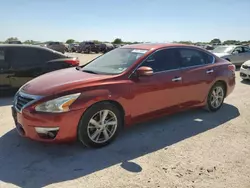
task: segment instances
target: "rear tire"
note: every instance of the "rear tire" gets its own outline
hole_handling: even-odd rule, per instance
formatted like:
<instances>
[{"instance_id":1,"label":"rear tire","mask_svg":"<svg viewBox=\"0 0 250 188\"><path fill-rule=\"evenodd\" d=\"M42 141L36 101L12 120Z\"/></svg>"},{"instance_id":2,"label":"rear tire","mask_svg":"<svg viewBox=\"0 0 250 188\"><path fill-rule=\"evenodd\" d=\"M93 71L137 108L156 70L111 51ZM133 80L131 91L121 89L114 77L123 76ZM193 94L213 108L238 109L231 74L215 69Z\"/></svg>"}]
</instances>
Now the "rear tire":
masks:
<instances>
[{"instance_id":1,"label":"rear tire","mask_svg":"<svg viewBox=\"0 0 250 188\"><path fill-rule=\"evenodd\" d=\"M122 114L116 106L108 102L104 102L93 105L89 108L83 115L79 123L78 128L78 138L80 142L84 145L88 147L98 148L103 147L111 143L117 136L121 129L123 122Z\"/></svg>"},{"instance_id":2,"label":"rear tire","mask_svg":"<svg viewBox=\"0 0 250 188\"><path fill-rule=\"evenodd\" d=\"M219 83L215 83L208 93L206 107L205 107L207 111L211 112L215 112L220 109L223 104L225 97L226 93L226 89L224 85L222 83L218 82Z\"/></svg>"}]
</instances>

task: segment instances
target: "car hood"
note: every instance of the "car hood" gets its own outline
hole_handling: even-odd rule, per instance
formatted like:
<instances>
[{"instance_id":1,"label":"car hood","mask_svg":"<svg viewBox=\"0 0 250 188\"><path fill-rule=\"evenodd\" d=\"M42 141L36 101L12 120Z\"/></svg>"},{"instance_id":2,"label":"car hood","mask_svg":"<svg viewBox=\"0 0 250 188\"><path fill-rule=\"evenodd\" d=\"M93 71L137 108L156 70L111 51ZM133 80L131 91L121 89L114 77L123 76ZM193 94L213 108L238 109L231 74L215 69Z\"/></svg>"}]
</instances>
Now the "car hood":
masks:
<instances>
[{"instance_id":1,"label":"car hood","mask_svg":"<svg viewBox=\"0 0 250 188\"><path fill-rule=\"evenodd\" d=\"M228 53L212 53L219 57L221 57L229 55Z\"/></svg>"},{"instance_id":2,"label":"car hood","mask_svg":"<svg viewBox=\"0 0 250 188\"><path fill-rule=\"evenodd\" d=\"M20 90L25 93L33 95L47 96L56 94L74 89L81 88L92 82L104 80L104 79L112 77L112 75L101 75L88 73L78 70L74 67L75 68L69 68L56 71L45 74L33 79L24 85Z\"/></svg>"}]
</instances>

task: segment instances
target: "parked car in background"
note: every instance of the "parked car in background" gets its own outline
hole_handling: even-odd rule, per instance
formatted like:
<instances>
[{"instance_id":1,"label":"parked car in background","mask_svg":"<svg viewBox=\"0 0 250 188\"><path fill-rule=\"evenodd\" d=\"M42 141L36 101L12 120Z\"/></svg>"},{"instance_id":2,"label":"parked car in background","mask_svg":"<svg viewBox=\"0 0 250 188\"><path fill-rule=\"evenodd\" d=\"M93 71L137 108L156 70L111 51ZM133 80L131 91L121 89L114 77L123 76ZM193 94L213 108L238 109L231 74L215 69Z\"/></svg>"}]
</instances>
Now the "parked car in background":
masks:
<instances>
[{"instance_id":1,"label":"parked car in background","mask_svg":"<svg viewBox=\"0 0 250 188\"><path fill-rule=\"evenodd\" d=\"M101 43L103 44L99 44L99 46L100 52L105 53L106 53L114 49L114 45L111 43Z\"/></svg>"},{"instance_id":2,"label":"parked car in background","mask_svg":"<svg viewBox=\"0 0 250 188\"><path fill-rule=\"evenodd\" d=\"M64 44L65 48L65 52L69 52L69 44L65 43Z\"/></svg>"},{"instance_id":3,"label":"parked car in background","mask_svg":"<svg viewBox=\"0 0 250 188\"><path fill-rule=\"evenodd\" d=\"M74 43L73 44L69 44L68 48L69 50L69 52L76 52L77 49L79 45Z\"/></svg>"},{"instance_id":4,"label":"parked car in background","mask_svg":"<svg viewBox=\"0 0 250 188\"><path fill-rule=\"evenodd\" d=\"M106 145L113 141L121 130L125 126L144 121L164 115L196 107L204 107L209 111L213 112L219 110L223 104L224 98L228 96L233 90L235 85L235 66L231 63L214 55L211 53L198 47L176 44L139 44L137 45L129 45L115 49L95 59L86 65L79 67L66 69L46 74L32 80L26 84L19 90L15 96L13 109L12 107L13 116L17 129L20 135L39 141L50 142L63 142L73 141L79 139L82 144L92 147L101 147Z\"/></svg>"},{"instance_id":5,"label":"parked car in background","mask_svg":"<svg viewBox=\"0 0 250 188\"><path fill-rule=\"evenodd\" d=\"M113 44L114 48L118 48L122 46L118 44Z\"/></svg>"},{"instance_id":6,"label":"parked car in background","mask_svg":"<svg viewBox=\"0 0 250 188\"><path fill-rule=\"evenodd\" d=\"M211 51L215 48L211 45L205 45L204 48L209 51Z\"/></svg>"},{"instance_id":7,"label":"parked car in background","mask_svg":"<svg viewBox=\"0 0 250 188\"><path fill-rule=\"evenodd\" d=\"M18 40L11 40L6 43L8 44L22 44L22 42Z\"/></svg>"},{"instance_id":8,"label":"parked car in background","mask_svg":"<svg viewBox=\"0 0 250 188\"><path fill-rule=\"evenodd\" d=\"M240 77L244 80L250 80L250 60L249 60L245 62L244 62L241 67L240 70Z\"/></svg>"},{"instance_id":9,"label":"parked car in background","mask_svg":"<svg viewBox=\"0 0 250 188\"><path fill-rule=\"evenodd\" d=\"M83 41L85 42L81 42L77 48L77 52L80 53L89 53L93 52L98 53L100 52L99 45L94 43L95 42L89 41Z\"/></svg>"},{"instance_id":10,"label":"parked car in background","mask_svg":"<svg viewBox=\"0 0 250 188\"><path fill-rule=\"evenodd\" d=\"M46 47L62 53L65 53L66 49L66 47L63 43L59 42L49 42L46 46Z\"/></svg>"},{"instance_id":11,"label":"parked car in background","mask_svg":"<svg viewBox=\"0 0 250 188\"><path fill-rule=\"evenodd\" d=\"M69 57L63 54L57 52L53 50L38 46L34 45L20 45L4 44L0 46L0 89L18 88L30 80L45 73L60 69L77 66L79 65L79 61L77 58Z\"/></svg>"},{"instance_id":12,"label":"parked car in background","mask_svg":"<svg viewBox=\"0 0 250 188\"><path fill-rule=\"evenodd\" d=\"M246 46L242 45L226 45L224 46L219 46L215 48L212 52L213 53L219 57L220 57L227 60L231 62L235 65L238 66L242 65L245 61L250 60L250 48Z\"/></svg>"}]
</instances>

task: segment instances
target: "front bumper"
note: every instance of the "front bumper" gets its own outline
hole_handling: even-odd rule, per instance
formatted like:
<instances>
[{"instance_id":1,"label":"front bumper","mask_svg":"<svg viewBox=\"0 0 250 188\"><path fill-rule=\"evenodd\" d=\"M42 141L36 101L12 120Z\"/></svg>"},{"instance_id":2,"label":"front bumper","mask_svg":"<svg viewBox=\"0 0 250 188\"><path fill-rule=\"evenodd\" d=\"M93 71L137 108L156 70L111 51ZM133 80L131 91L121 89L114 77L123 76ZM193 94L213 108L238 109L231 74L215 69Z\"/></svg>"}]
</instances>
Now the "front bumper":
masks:
<instances>
[{"instance_id":1,"label":"front bumper","mask_svg":"<svg viewBox=\"0 0 250 188\"><path fill-rule=\"evenodd\" d=\"M250 79L250 68L248 69L246 69L242 67L240 69L240 77L243 79Z\"/></svg>"},{"instance_id":2,"label":"front bumper","mask_svg":"<svg viewBox=\"0 0 250 188\"><path fill-rule=\"evenodd\" d=\"M12 114L16 127L17 132L22 136L29 138L33 140L45 142L71 142L77 140L77 132L78 124L84 111L85 110L77 110L64 113L57 114L41 113L32 113L25 109L20 113L16 111L14 107L12 107Z\"/></svg>"}]
</instances>

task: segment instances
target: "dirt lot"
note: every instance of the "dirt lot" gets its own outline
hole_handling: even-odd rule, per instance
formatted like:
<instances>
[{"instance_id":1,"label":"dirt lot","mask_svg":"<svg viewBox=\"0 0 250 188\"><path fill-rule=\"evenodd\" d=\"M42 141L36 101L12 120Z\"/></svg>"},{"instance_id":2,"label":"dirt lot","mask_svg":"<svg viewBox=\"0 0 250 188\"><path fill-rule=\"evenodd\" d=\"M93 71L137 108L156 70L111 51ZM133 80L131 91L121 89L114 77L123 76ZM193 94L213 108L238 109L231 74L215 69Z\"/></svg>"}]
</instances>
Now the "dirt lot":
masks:
<instances>
[{"instance_id":1,"label":"dirt lot","mask_svg":"<svg viewBox=\"0 0 250 188\"><path fill-rule=\"evenodd\" d=\"M250 99L249 95L250 83L242 83L237 71L237 85L233 94L226 99L224 105L220 111L215 113L208 113L199 109L164 118L144 124L134 126L126 131L110 146L96 150L83 148L80 144L64 145L49 145L35 142L19 137L15 131L10 109L12 97L0 98L0 187L23 187L27 188L50 187L74 187L115 188L158 187L169 188L182 187L199 188L203 187L222 188L250 188L250 182ZM97 55L81 55L80 59L83 63Z\"/></svg>"}]
</instances>

